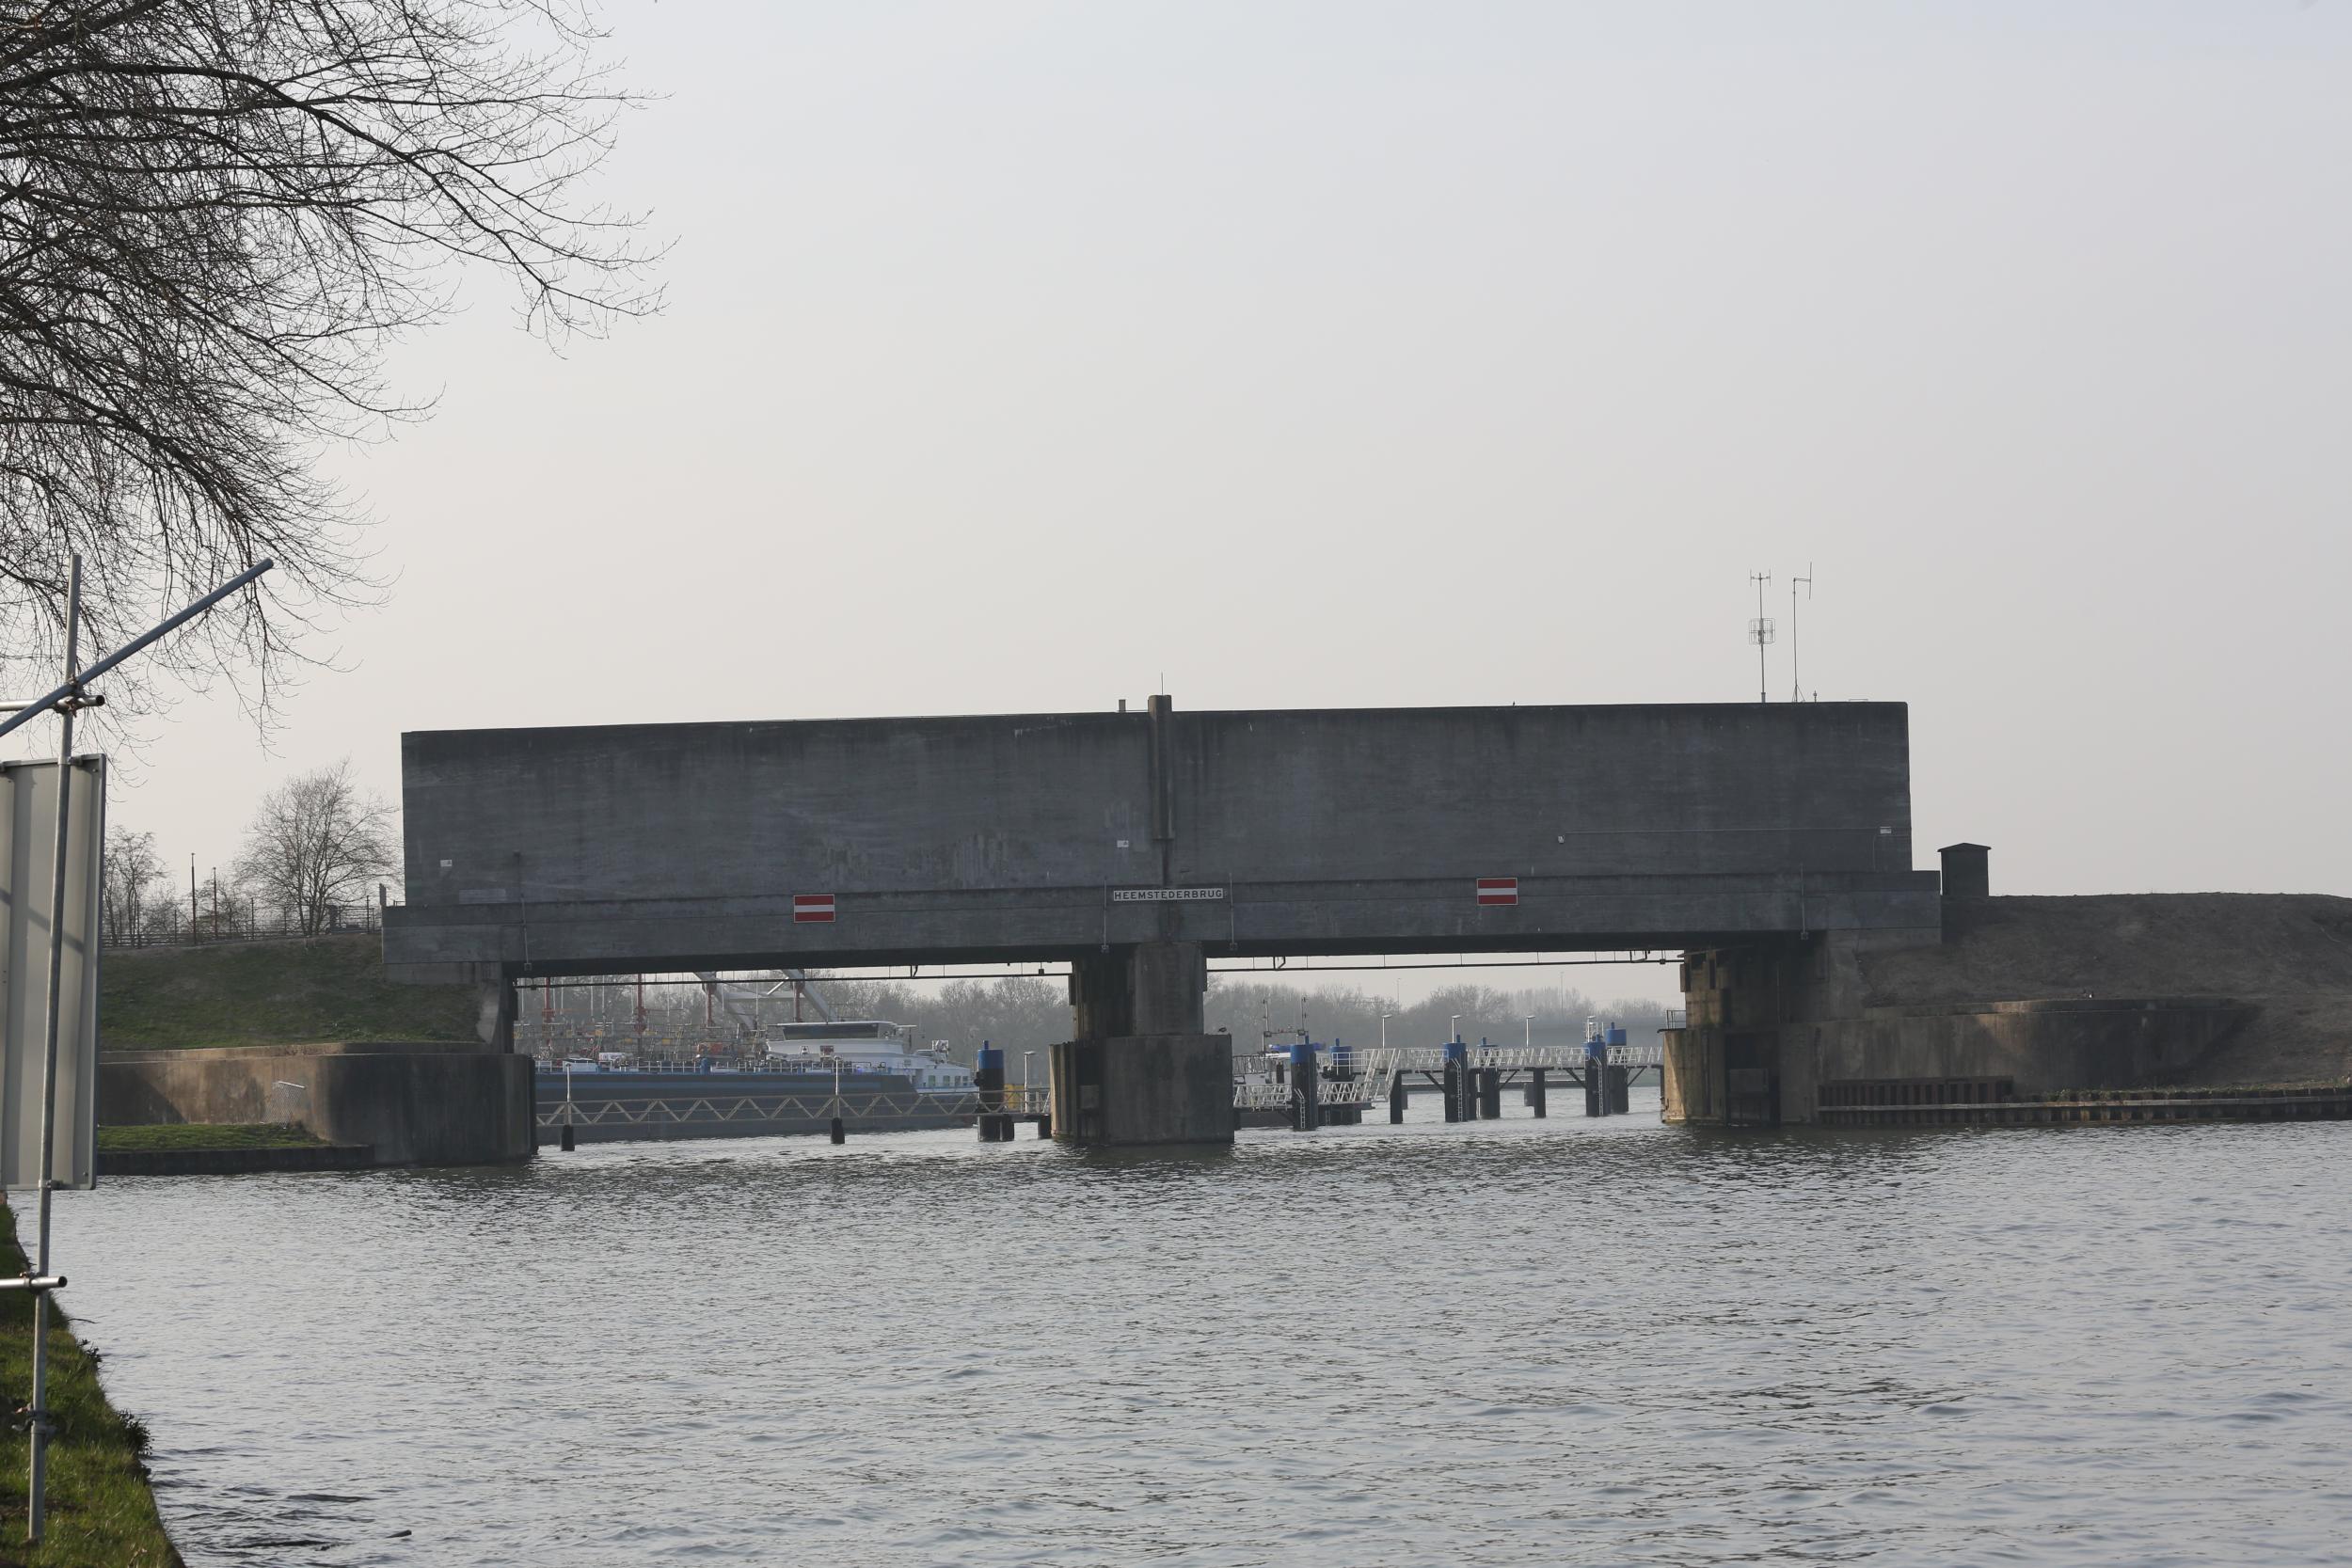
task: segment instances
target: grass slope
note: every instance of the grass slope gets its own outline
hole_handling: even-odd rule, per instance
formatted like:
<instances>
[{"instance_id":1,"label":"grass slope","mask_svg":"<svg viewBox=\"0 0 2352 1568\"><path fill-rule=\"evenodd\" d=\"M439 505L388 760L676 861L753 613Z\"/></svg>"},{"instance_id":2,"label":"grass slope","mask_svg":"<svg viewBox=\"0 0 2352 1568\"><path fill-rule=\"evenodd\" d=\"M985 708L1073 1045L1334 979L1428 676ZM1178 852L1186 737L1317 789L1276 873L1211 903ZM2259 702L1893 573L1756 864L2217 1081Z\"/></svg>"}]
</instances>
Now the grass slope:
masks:
<instances>
[{"instance_id":1,"label":"grass slope","mask_svg":"<svg viewBox=\"0 0 2352 1568\"><path fill-rule=\"evenodd\" d=\"M148 1438L141 1423L112 1409L99 1385L97 1354L76 1340L54 1302L51 1315L49 1406L56 1429L49 1449L46 1538L37 1549L25 1546L27 1435L12 1422L0 1431L0 1564L35 1568L181 1568L182 1560L164 1532L141 1460ZM25 1402L30 1386L32 1301L25 1291L0 1291L0 1386L10 1408ZM0 1207L0 1275L22 1275L26 1262L16 1240L14 1214Z\"/></svg>"},{"instance_id":2,"label":"grass slope","mask_svg":"<svg viewBox=\"0 0 2352 1568\"><path fill-rule=\"evenodd\" d=\"M250 942L177 948L108 950L101 963L101 1044L105 1049L127 1050L389 1040L475 1040L479 1004L471 987L415 986L391 982L384 974L379 939L368 934L276 942Z\"/></svg>"},{"instance_id":3,"label":"grass slope","mask_svg":"<svg viewBox=\"0 0 2352 1568\"><path fill-rule=\"evenodd\" d=\"M304 1128L289 1124L204 1124L174 1123L127 1126L101 1126L97 1132L97 1149L102 1152L170 1152L195 1150L321 1147L323 1141Z\"/></svg>"}]
</instances>

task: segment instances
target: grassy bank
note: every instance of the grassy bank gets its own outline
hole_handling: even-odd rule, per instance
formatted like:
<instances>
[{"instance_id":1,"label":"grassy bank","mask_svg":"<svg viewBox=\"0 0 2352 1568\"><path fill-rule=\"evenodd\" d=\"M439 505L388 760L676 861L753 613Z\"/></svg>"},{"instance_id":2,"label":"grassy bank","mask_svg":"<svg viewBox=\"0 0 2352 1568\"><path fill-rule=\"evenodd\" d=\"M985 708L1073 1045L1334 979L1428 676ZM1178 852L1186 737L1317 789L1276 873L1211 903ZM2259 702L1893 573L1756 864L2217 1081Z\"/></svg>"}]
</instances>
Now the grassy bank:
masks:
<instances>
[{"instance_id":1,"label":"grassy bank","mask_svg":"<svg viewBox=\"0 0 2352 1568\"><path fill-rule=\"evenodd\" d=\"M175 1123L99 1128L96 1146L101 1152L140 1152L320 1147L322 1141L306 1129L291 1124L216 1124Z\"/></svg>"},{"instance_id":2,"label":"grassy bank","mask_svg":"<svg viewBox=\"0 0 2352 1568\"><path fill-rule=\"evenodd\" d=\"M411 986L389 981L383 971L380 939L369 934L170 948L108 950L101 966L102 1047L112 1050L292 1044L337 1041L470 1041L476 1039L480 1000L469 986Z\"/></svg>"},{"instance_id":3,"label":"grassy bank","mask_svg":"<svg viewBox=\"0 0 2352 1568\"><path fill-rule=\"evenodd\" d=\"M97 1356L76 1339L52 1303L48 1402L56 1430L49 1451L47 1535L39 1548L25 1547L27 1437L11 1422L0 1434L0 1563L33 1568L178 1568L182 1560L164 1533L141 1459L148 1440L143 1425L110 1407L98 1382ZM11 1409L26 1400L30 1387L32 1301L24 1291L0 1292L0 1388ZM26 1270L11 1211L0 1207L0 1275L20 1275Z\"/></svg>"}]
</instances>

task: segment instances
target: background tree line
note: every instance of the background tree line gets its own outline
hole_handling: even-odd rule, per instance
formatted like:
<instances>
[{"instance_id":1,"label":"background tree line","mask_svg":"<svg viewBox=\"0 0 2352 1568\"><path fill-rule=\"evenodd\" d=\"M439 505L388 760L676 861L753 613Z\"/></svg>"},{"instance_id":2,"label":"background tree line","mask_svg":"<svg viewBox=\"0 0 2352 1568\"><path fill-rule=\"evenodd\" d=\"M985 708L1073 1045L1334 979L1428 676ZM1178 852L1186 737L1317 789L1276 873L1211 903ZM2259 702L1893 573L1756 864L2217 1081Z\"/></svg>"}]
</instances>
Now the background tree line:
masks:
<instances>
[{"instance_id":1,"label":"background tree line","mask_svg":"<svg viewBox=\"0 0 2352 1568\"><path fill-rule=\"evenodd\" d=\"M1597 999L1571 986L1505 990L1474 983L1447 987L1406 1007L1356 986L1299 987L1244 976L1214 976L1206 1006L1207 1027L1231 1033L1238 1054L1253 1054L1263 1047L1265 1030L1291 1031L1304 1025L1316 1042L1376 1046L1385 1011L1390 1044L1422 1046L1441 1043L1455 1015L1464 1038L1516 1044L1530 1035L1537 1044L1572 1045L1583 1039L1587 1019L1624 1026L1631 1043L1649 1043L1666 1021L1669 1005L1640 998ZM878 1019L914 1025L920 1040L946 1039L956 1058L969 1066L983 1040L1018 1053L1070 1037L1072 1019L1064 978L1018 976L943 982L827 978L813 976L812 989L838 1019ZM715 1020L714 1038L730 1038L736 1022L723 1004L708 1006L701 987L662 985L645 989L646 1022L657 1030L695 1032L708 1011ZM616 1023L633 1013L634 993L625 986L559 993L558 1006L574 1014L593 1006ZM760 1020L769 1024L789 1022L794 1014L788 987L759 1004ZM526 992L522 1009L529 1019L540 1006L535 993ZM811 1006L802 1015L812 1022L823 1016Z\"/></svg>"},{"instance_id":2,"label":"background tree line","mask_svg":"<svg viewBox=\"0 0 2352 1568\"><path fill-rule=\"evenodd\" d=\"M381 797L358 785L347 760L291 778L265 794L258 804L225 877L217 867L183 882L150 833L110 824L107 832L103 913L104 941L121 946L275 934L306 936L372 922L379 888L397 879L399 846L394 812Z\"/></svg>"}]
</instances>

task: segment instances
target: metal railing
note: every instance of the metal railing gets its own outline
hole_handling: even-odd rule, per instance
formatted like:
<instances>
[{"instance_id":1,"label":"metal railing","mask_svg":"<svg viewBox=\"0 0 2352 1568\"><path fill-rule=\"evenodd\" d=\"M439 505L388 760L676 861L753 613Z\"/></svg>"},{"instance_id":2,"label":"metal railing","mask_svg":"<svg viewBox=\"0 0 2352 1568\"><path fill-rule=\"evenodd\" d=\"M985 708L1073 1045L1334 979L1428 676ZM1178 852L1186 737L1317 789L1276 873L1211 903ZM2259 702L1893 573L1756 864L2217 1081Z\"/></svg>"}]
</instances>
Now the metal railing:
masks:
<instances>
[{"instance_id":1,"label":"metal railing","mask_svg":"<svg viewBox=\"0 0 2352 1568\"><path fill-rule=\"evenodd\" d=\"M378 908L372 903L339 908L316 932L305 932L298 919L281 914L256 915L243 911L205 912L192 928L183 923L162 928L124 930L109 927L102 933L103 947L113 950L205 945L222 942L299 939L314 935L379 934L383 928Z\"/></svg>"},{"instance_id":2,"label":"metal railing","mask_svg":"<svg viewBox=\"0 0 2352 1568\"><path fill-rule=\"evenodd\" d=\"M1444 1063L1444 1047L1379 1048L1354 1054L1354 1076L1346 1079L1323 1078L1318 1084L1317 1100L1326 1106L1369 1108L1387 1100L1398 1073L1440 1073ZM1516 1072L1535 1069L1581 1073L1588 1058L1581 1046L1470 1046L1465 1055L1469 1067ZM1284 1110L1294 1103L1294 1090L1290 1084L1253 1079L1236 1082L1234 1102L1237 1110ZM1633 1069L1662 1068L1662 1047L1629 1045L1607 1047L1608 1065Z\"/></svg>"},{"instance_id":3,"label":"metal railing","mask_svg":"<svg viewBox=\"0 0 2352 1568\"><path fill-rule=\"evenodd\" d=\"M564 1101L537 1107L535 1120L540 1128L660 1125L827 1119L837 1115L850 1120L914 1117L971 1117L982 1113L977 1090L952 1092L878 1089L851 1094L854 1085L846 1082L840 1094L828 1089L788 1093L732 1092L715 1085L713 1093ZM1044 1086L1008 1085L1000 1108L1015 1116L1044 1115L1049 1108L1049 1095Z\"/></svg>"}]
</instances>

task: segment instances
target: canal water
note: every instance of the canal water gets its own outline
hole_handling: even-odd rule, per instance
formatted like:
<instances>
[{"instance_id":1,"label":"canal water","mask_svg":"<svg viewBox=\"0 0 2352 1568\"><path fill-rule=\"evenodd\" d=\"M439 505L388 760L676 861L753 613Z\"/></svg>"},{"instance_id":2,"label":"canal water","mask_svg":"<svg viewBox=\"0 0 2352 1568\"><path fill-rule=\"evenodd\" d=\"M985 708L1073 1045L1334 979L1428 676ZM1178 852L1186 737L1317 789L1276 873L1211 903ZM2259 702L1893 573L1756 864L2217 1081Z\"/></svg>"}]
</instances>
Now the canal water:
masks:
<instances>
[{"instance_id":1,"label":"canal water","mask_svg":"<svg viewBox=\"0 0 2352 1568\"><path fill-rule=\"evenodd\" d=\"M587 1147L520 1168L118 1181L59 1201L58 1243L82 1335L102 1348L114 1398L151 1424L160 1503L193 1568L215 1564L1078 1564L2027 1563L2352 1563L2352 1124L1704 1134L1659 1126L1653 1096L1630 1117L1428 1124L1246 1134L1230 1153L1110 1156L951 1133Z\"/></svg>"}]
</instances>

